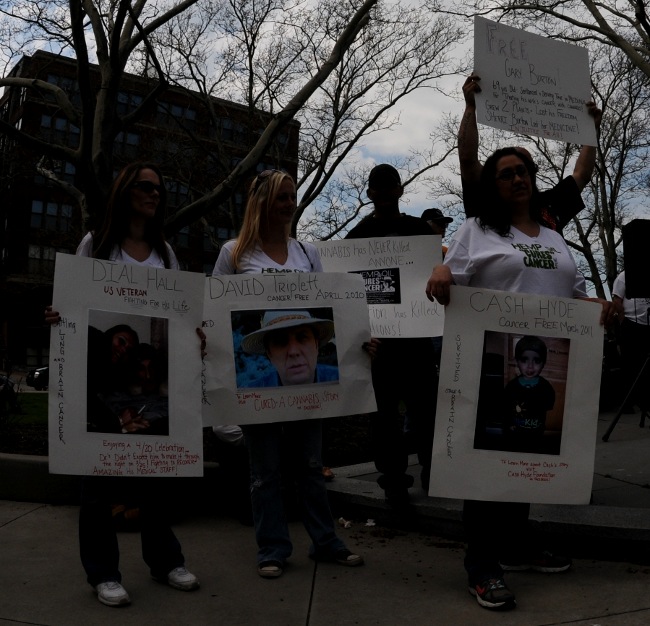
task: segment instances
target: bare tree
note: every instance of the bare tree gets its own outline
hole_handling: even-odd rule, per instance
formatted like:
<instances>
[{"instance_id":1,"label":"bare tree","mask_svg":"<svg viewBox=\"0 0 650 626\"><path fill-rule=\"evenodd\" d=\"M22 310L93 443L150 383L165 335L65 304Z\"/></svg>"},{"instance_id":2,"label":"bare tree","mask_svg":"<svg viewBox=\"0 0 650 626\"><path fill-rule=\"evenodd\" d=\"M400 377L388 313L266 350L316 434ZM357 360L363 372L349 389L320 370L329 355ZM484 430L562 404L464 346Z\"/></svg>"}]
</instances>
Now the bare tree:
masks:
<instances>
[{"instance_id":1,"label":"bare tree","mask_svg":"<svg viewBox=\"0 0 650 626\"><path fill-rule=\"evenodd\" d=\"M73 147L28 134L5 121L0 121L0 132L30 150L50 159L66 161L75 165L80 185L74 190L70 185L58 184L78 200L85 218L90 207L101 207L113 175L112 160L114 140L118 133L139 120L153 99L167 86L165 77L160 73L148 96L136 110L122 118L117 113L118 93L125 69L134 50L140 46L146 46L147 37L158 28L193 5L197 0L170 1L166 8L151 6L144 0L133 2L122 0L93 2L89 0L12 0L0 2L1 30L12 36L6 63L14 62L18 56L30 52L44 42L60 52L74 53L77 63L77 80L80 98L75 105L63 89L53 84L25 76L0 78L0 86L18 87L50 95L57 101L60 115L70 124L79 128L79 144ZM91 47L94 47L100 74L100 90L93 90L91 78ZM52 183L57 183L57 178L51 172L43 171Z\"/></svg>"},{"instance_id":2,"label":"bare tree","mask_svg":"<svg viewBox=\"0 0 650 626\"><path fill-rule=\"evenodd\" d=\"M569 41L591 41L620 49L641 72L650 78L650 25L646 5L643 0L600 1L592 0L474 0L469 2L459 3L455 12L466 16L478 14L524 28L530 28L551 37L557 37Z\"/></svg>"},{"instance_id":3,"label":"bare tree","mask_svg":"<svg viewBox=\"0 0 650 626\"><path fill-rule=\"evenodd\" d=\"M78 189L66 188L78 198L83 211L101 207L112 178L113 143L117 135L138 121L169 83L154 45L157 33L201 3L204 10L213 12L217 6L210 0L0 0L0 31L12 36L6 63L46 42L55 50L74 54L77 62L77 81L80 94L79 104L73 103L66 92L58 86L24 76L10 76L0 79L0 86L17 87L49 94L56 100L61 115L71 124L79 128L79 145L71 147L28 134L6 122L0 122L0 132L21 145L47 158L66 161L76 165ZM329 48L319 50L320 55L312 73L291 84L282 106L249 153L216 188L174 216L170 229L177 229L199 218L213 206L229 196L243 178L252 170L280 131L301 109L339 64L344 54L368 22L370 11L378 0L366 0L358 9L350 12L346 22L340 23ZM141 62L147 76L153 77L150 92L136 109L125 115L118 115L118 97L125 70L135 61ZM90 66L94 54L99 67L100 87L97 91L92 86ZM57 183L56 176L44 167L44 174Z\"/></svg>"},{"instance_id":4,"label":"bare tree","mask_svg":"<svg viewBox=\"0 0 650 626\"><path fill-rule=\"evenodd\" d=\"M332 237L343 230L363 206L363 196L355 186L365 176L355 158L365 139L379 131L397 128L399 123L398 106L407 96L420 89L439 89L438 82L442 77L465 70L463 63L452 58L453 46L462 39L462 31L448 18L440 15L437 11L391 4L372 8L372 28L364 29L356 40L344 51L330 74L295 116L302 126L297 182L300 198L294 226L304 217L300 226L301 233L320 238ZM228 46L210 46L207 30L176 20L155 42L167 53L158 55L169 60L165 71L178 84L199 93L209 102L212 95L224 93L249 107L251 131L256 123L255 110L260 106L272 112L282 110L298 82L317 75L324 53L335 45L336 34L351 18L355 4L336 0L322 0L308 10L300 0L267 0L262 2L230 0L211 9L221 19L208 19L207 14L193 23L211 24L215 35L227 34ZM410 156L410 173L426 172L440 160L440 155ZM202 4L196 11L207 10Z\"/></svg>"},{"instance_id":5,"label":"bare tree","mask_svg":"<svg viewBox=\"0 0 650 626\"><path fill-rule=\"evenodd\" d=\"M605 297L622 266L619 250L621 239L621 227L645 201L648 191L648 168L650 164L650 80L618 49L601 47L592 54L592 85L596 98L601 102L604 113L600 131L597 163L595 174L585 192L586 209L574 219L573 228L568 231L569 244L584 257L585 263L582 269L600 297Z\"/></svg>"}]
</instances>

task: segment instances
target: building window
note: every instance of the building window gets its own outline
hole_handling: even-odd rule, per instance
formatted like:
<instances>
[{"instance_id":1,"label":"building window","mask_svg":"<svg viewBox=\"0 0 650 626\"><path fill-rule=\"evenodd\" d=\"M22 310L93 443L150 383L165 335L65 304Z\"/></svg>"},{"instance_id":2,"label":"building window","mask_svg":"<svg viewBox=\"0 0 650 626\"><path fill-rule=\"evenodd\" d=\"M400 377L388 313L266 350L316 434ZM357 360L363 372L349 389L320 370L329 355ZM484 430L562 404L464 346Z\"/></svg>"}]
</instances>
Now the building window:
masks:
<instances>
[{"instance_id":1,"label":"building window","mask_svg":"<svg viewBox=\"0 0 650 626\"><path fill-rule=\"evenodd\" d=\"M46 202L39 200L32 200L31 219L30 225L33 228L43 229L60 232L69 232L71 228L71 223L73 212L72 205L52 202Z\"/></svg>"},{"instance_id":2,"label":"building window","mask_svg":"<svg viewBox=\"0 0 650 626\"><path fill-rule=\"evenodd\" d=\"M58 179L73 184L75 179L76 168L72 163L63 161L55 161L52 165L52 171L54 172Z\"/></svg>"},{"instance_id":3,"label":"building window","mask_svg":"<svg viewBox=\"0 0 650 626\"><path fill-rule=\"evenodd\" d=\"M243 143L246 136L245 127L242 123L236 122L229 118L221 118L220 122L221 124L221 136L222 140L232 142Z\"/></svg>"},{"instance_id":4,"label":"building window","mask_svg":"<svg viewBox=\"0 0 650 626\"><path fill-rule=\"evenodd\" d=\"M217 229L217 238L222 241L228 240L234 238L235 234L233 229L225 228L226 227L221 227Z\"/></svg>"},{"instance_id":5,"label":"building window","mask_svg":"<svg viewBox=\"0 0 650 626\"><path fill-rule=\"evenodd\" d=\"M56 248L49 246L29 245L28 256L28 272L31 274L39 274L52 273L54 269L54 265L56 253Z\"/></svg>"},{"instance_id":6,"label":"building window","mask_svg":"<svg viewBox=\"0 0 650 626\"><path fill-rule=\"evenodd\" d=\"M243 213L244 205L244 197L242 193L235 193L234 196L233 200L236 213L239 215Z\"/></svg>"},{"instance_id":7,"label":"building window","mask_svg":"<svg viewBox=\"0 0 650 626\"><path fill-rule=\"evenodd\" d=\"M188 185L179 181L171 179L166 179L165 181L168 197L168 205L171 207L178 207L184 205L189 199L190 190Z\"/></svg>"},{"instance_id":8,"label":"building window","mask_svg":"<svg viewBox=\"0 0 650 626\"><path fill-rule=\"evenodd\" d=\"M115 153L128 158L136 158L140 144L140 134L129 132L119 132L114 141L114 149Z\"/></svg>"},{"instance_id":9,"label":"building window","mask_svg":"<svg viewBox=\"0 0 650 626\"><path fill-rule=\"evenodd\" d=\"M49 115L41 115L41 131L43 136L53 142L75 148L79 147L80 133L80 129L69 121L63 118L54 117Z\"/></svg>"},{"instance_id":10,"label":"building window","mask_svg":"<svg viewBox=\"0 0 650 626\"><path fill-rule=\"evenodd\" d=\"M143 100L143 97L137 94L129 92L119 92L117 99L117 113L120 115L125 115L134 111L140 106Z\"/></svg>"},{"instance_id":11,"label":"building window","mask_svg":"<svg viewBox=\"0 0 650 626\"><path fill-rule=\"evenodd\" d=\"M175 234L174 239L175 246L180 249L180 248L189 249L190 229L189 225L182 228Z\"/></svg>"},{"instance_id":12,"label":"building window","mask_svg":"<svg viewBox=\"0 0 650 626\"><path fill-rule=\"evenodd\" d=\"M177 128L179 125L189 129L194 129L197 114L195 109L178 105L166 103L158 103L157 112L157 122L161 125L172 128Z\"/></svg>"},{"instance_id":13,"label":"building window","mask_svg":"<svg viewBox=\"0 0 650 626\"><path fill-rule=\"evenodd\" d=\"M57 86L63 90L68 96L68 97L73 104L78 105L81 103L81 96L76 79L71 77L52 74L48 74L46 81ZM53 94L48 93L45 97L46 101L55 102L55 98Z\"/></svg>"}]
</instances>

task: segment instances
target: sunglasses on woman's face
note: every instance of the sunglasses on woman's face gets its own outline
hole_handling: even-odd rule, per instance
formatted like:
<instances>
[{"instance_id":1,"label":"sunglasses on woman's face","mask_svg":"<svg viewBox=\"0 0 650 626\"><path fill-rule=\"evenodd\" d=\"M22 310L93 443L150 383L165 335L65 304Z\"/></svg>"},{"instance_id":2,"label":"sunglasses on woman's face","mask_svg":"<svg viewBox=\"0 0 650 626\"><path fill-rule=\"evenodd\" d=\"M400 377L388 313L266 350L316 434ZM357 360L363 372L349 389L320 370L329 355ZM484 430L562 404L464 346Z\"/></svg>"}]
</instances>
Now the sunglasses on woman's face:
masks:
<instances>
[{"instance_id":1,"label":"sunglasses on woman's face","mask_svg":"<svg viewBox=\"0 0 650 626\"><path fill-rule=\"evenodd\" d=\"M148 194L155 192L161 193L162 185L156 184L150 181L143 180L134 182L131 186L133 188L138 189Z\"/></svg>"},{"instance_id":2,"label":"sunglasses on woman's face","mask_svg":"<svg viewBox=\"0 0 650 626\"><path fill-rule=\"evenodd\" d=\"M258 174L255 180L254 188L253 189L253 193L256 193L263 182L270 176L274 173L280 173L284 174L285 172L281 170L275 169L268 169L270 170L265 170Z\"/></svg>"},{"instance_id":3,"label":"sunglasses on woman's face","mask_svg":"<svg viewBox=\"0 0 650 626\"><path fill-rule=\"evenodd\" d=\"M512 181L516 176L521 178L525 178L529 176L527 168L523 165L519 165L513 168L508 168L501 171L496 177L496 179L501 181L508 182Z\"/></svg>"}]
</instances>

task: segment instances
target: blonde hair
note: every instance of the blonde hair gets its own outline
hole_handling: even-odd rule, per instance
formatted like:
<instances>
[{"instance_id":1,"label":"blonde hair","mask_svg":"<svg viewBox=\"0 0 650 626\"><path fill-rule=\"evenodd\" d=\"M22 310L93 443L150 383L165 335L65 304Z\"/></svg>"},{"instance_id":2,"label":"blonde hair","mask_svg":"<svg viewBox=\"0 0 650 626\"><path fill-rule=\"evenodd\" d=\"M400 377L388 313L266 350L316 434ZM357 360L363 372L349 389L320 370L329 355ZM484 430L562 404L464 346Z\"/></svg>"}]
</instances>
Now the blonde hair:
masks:
<instances>
[{"instance_id":1,"label":"blonde hair","mask_svg":"<svg viewBox=\"0 0 650 626\"><path fill-rule=\"evenodd\" d=\"M280 186L287 178L295 186L294 180L288 173L277 170L268 170L259 174L253 181L249 188L247 203L241 228L232 252L232 262L236 272L242 256L257 245L262 245L262 232L269 229L268 216L268 210L275 201L278 195ZM289 238L289 230L286 237Z\"/></svg>"}]
</instances>

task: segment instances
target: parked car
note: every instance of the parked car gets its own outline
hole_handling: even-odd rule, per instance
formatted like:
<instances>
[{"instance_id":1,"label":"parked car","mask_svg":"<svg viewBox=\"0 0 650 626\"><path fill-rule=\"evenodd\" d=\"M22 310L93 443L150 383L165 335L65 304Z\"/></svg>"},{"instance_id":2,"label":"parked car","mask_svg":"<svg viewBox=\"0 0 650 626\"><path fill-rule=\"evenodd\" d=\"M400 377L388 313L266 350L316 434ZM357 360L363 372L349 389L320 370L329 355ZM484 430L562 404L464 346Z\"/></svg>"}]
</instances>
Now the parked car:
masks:
<instances>
[{"instance_id":1,"label":"parked car","mask_svg":"<svg viewBox=\"0 0 650 626\"><path fill-rule=\"evenodd\" d=\"M0 375L0 414L10 409L15 411L18 407L16 385L12 379L4 375Z\"/></svg>"},{"instance_id":2,"label":"parked car","mask_svg":"<svg viewBox=\"0 0 650 626\"><path fill-rule=\"evenodd\" d=\"M29 371L26 380L26 384L38 390L45 390L48 388L49 380L49 367L41 367Z\"/></svg>"}]
</instances>

